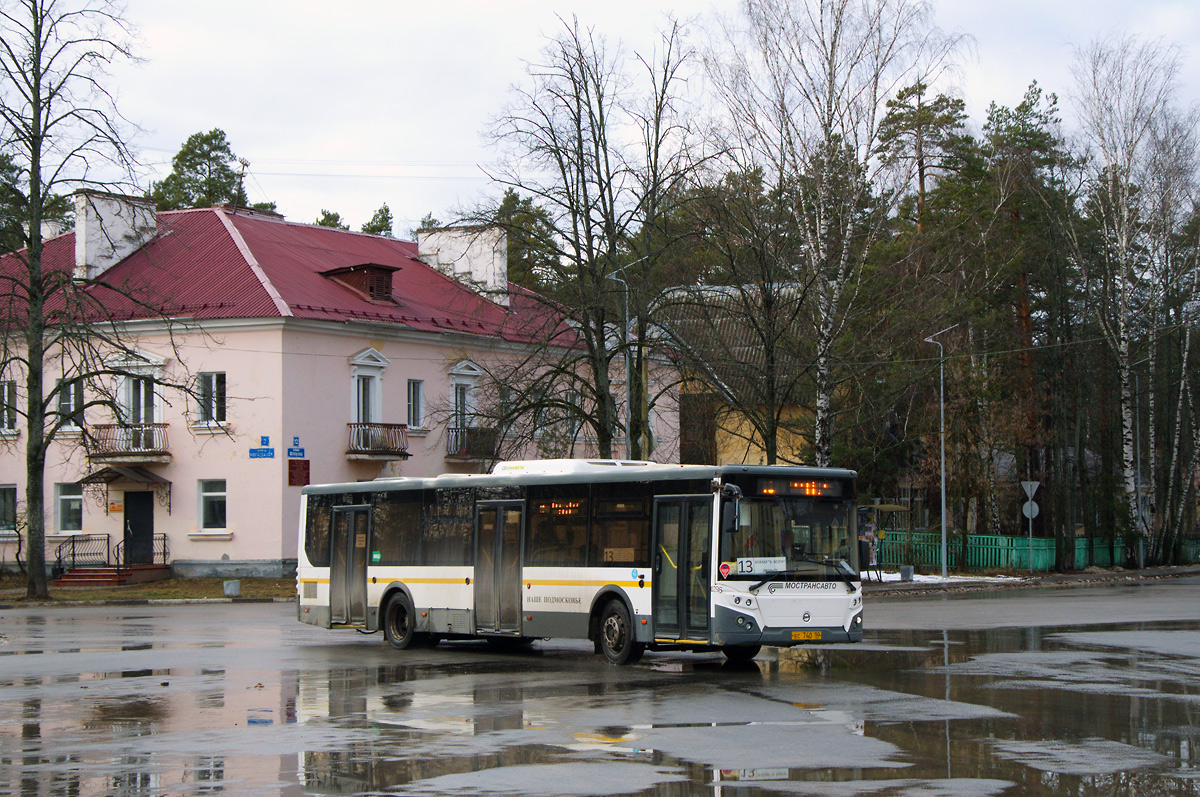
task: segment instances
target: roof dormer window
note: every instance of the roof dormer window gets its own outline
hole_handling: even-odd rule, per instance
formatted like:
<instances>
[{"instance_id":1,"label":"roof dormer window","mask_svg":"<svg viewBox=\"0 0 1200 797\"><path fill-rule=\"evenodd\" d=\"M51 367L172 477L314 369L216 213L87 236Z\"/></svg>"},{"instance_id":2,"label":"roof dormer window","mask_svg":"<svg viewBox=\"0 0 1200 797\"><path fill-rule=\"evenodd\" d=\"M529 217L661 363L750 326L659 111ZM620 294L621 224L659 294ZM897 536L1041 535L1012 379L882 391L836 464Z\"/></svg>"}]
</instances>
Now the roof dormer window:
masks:
<instances>
[{"instance_id":1,"label":"roof dormer window","mask_svg":"<svg viewBox=\"0 0 1200 797\"><path fill-rule=\"evenodd\" d=\"M361 295L368 300L376 302L392 302L392 272L399 271L399 267L370 263L358 265L333 269L320 272L324 276Z\"/></svg>"}]
</instances>

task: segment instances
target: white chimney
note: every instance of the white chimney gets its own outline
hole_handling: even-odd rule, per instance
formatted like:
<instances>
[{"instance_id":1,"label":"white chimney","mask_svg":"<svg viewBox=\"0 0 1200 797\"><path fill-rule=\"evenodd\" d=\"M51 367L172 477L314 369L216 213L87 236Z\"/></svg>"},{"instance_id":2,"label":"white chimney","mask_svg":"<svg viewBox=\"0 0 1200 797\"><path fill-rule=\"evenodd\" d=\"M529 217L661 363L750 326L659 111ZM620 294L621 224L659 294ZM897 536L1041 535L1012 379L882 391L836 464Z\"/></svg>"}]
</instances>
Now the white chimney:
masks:
<instances>
[{"instance_id":1,"label":"white chimney","mask_svg":"<svg viewBox=\"0 0 1200 797\"><path fill-rule=\"evenodd\" d=\"M498 228L456 227L417 232L418 257L424 262L451 277L470 284L490 300L504 306L509 304L507 272L507 245L505 232Z\"/></svg>"},{"instance_id":2,"label":"white chimney","mask_svg":"<svg viewBox=\"0 0 1200 797\"><path fill-rule=\"evenodd\" d=\"M75 278L80 279L94 279L135 251L151 239L156 233L156 212L153 200L91 191L79 191L74 194L75 218Z\"/></svg>"}]
</instances>

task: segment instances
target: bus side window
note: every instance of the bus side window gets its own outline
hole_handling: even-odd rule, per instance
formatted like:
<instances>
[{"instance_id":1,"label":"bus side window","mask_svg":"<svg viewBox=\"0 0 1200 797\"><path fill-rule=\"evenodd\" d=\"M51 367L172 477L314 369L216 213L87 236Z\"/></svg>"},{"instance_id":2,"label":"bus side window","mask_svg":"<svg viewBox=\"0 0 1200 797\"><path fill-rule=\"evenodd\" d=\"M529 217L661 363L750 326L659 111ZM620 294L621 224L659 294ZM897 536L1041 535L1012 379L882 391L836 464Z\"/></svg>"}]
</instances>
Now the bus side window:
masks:
<instances>
[{"instance_id":1,"label":"bus side window","mask_svg":"<svg viewBox=\"0 0 1200 797\"><path fill-rule=\"evenodd\" d=\"M422 565L464 565L472 563L473 554L474 492L469 488L443 488L426 492L426 499L424 505L426 519L422 549Z\"/></svg>"},{"instance_id":2,"label":"bus side window","mask_svg":"<svg viewBox=\"0 0 1200 797\"><path fill-rule=\"evenodd\" d=\"M644 567L649 565L650 518L648 512L649 502L645 496L646 490L644 484L596 484L594 490L594 508L590 557L590 565L596 566L634 565Z\"/></svg>"},{"instance_id":3,"label":"bus side window","mask_svg":"<svg viewBox=\"0 0 1200 797\"><path fill-rule=\"evenodd\" d=\"M588 506L587 485L567 485L563 486L535 486L530 488L528 504L530 508L529 527L525 556L527 565L583 566L586 562Z\"/></svg>"},{"instance_id":4,"label":"bus side window","mask_svg":"<svg viewBox=\"0 0 1200 797\"><path fill-rule=\"evenodd\" d=\"M309 495L306 516L305 553L311 565L317 567L328 567L330 563L331 512L332 496L326 495Z\"/></svg>"},{"instance_id":5,"label":"bus side window","mask_svg":"<svg viewBox=\"0 0 1200 797\"><path fill-rule=\"evenodd\" d=\"M422 491L417 490L383 492L379 494L374 508L372 564L383 565L415 565L420 563L422 503Z\"/></svg>"}]
</instances>

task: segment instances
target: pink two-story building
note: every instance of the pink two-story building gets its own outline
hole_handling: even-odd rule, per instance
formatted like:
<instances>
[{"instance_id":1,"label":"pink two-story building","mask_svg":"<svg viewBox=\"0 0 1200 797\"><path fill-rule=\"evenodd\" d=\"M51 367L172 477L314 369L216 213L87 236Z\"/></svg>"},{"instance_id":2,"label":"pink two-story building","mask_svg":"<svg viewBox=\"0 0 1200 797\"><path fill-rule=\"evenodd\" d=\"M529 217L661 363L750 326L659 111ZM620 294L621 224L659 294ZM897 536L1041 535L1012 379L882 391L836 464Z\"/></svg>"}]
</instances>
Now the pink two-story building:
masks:
<instances>
[{"instance_id":1,"label":"pink two-story building","mask_svg":"<svg viewBox=\"0 0 1200 797\"><path fill-rule=\"evenodd\" d=\"M475 392L487 364L543 343L547 319L544 305L506 282L504 236L486 231L440 231L417 243L285 221L280 216L224 207L156 213L148 202L109 195L76 195L76 229L45 240L44 266L100 279L152 299L161 314L117 309L128 352L113 362L122 383L108 386L122 410L118 418L98 407L78 412L95 386L83 383L62 391L57 410L75 417L51 450L46 470L47 561L53 565L59 552L104 549L110 561L166 561L182 575L282 575L294 569L300 488L303 484L478 471L495 460L497 433L473 420ZM3 411L0 432L0 559L11 565L25 488L23 430L18 416ZM662 440L655 459L676 460L675 412L664 403L655 413ZM21 399L21 377L7 374L0 399ZM181 381L191 386L187 393L163 387ZM69 366L48 378L71 380ZM594 454L581 439L576 455Z\"/></svg>"}]
</instances>

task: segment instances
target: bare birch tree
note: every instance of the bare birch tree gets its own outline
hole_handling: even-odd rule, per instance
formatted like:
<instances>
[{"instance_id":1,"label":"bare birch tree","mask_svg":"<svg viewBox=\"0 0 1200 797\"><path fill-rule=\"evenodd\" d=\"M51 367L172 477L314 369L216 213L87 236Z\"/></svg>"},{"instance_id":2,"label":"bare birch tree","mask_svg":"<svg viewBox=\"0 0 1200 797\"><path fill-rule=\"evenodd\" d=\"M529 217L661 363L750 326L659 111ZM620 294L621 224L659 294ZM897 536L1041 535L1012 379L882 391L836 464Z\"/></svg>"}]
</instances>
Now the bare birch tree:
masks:
<instances>
[{"instance_id":1,"label":"bare birch tree","mask_svg":"<svg viewBox=\"0 0 1200 797\"><path fill-rule=\"evenodd\" d=\"M1141 523L1136 479L1133 378L1135 337L1148 331L1142 322L1158 316L1157 308L1161 300L1146 253L1150 242L1153 214L1147 204L1146 188L1155 181L1155 131L1164 124L1173 104L1180 59L1176 48L1157 41L1144 41L1130 36L1095 41L1077 52L1073 68L1075 105L1090 156L1087 214L1100 231L1104 246L1098 257L1080 260L1098 312L1099 323L1116 362L1121 413L1121 469L1127 530L1144 535L1148 531Z\"/></svg>"},{"instance_id":2,"label":"bare birch tree","mask_svg":"<svg viewBox=\"0 0 1200 797\"><path fill-rule=\"evenodd\" d=\"M1148 451L1150 481L1148 493L1149 506L1155 509L1150 525L1152 561L1173 561L1195 490L1194 478L1200 452L1194 444L1198 427L1194 409L1194 366L1192 350L1192 327L1185 308L1200 297L1200 276L1195 229L1189 230L1200 196L1200 143L1196 131L1200 124L1200 112L1182 113L1168 108L1152 125L1147 176L1140 191L1147 227L1146 236L1153 323L1147 331L1147 404L1150 445Z\"/></svg>"},{"instance_id":3,"label":"bare birch tree","mask_svg":"<svg viewBox=\"0 0 1200 797\"><path fill-rule=\"evenodd\" d=\"M839 363L838 341L859 308L862 267L868 252L884 231L889 214L910 181L911 164L877 158L887 101L922 75L954 45L933 29L929 4L915 0L745 0L740 28L727 27L723 48L708 59L709 72L723 108L728 138L724 141L735 171L762 170L768 182L795 193L795 214L791 222L801 242L799 261L783 265L794 271L793 281L807 285L813 320L813 446L815 463L822 466L831 463L835 391L846 375Z\"/></svg>"}]
</instances>

